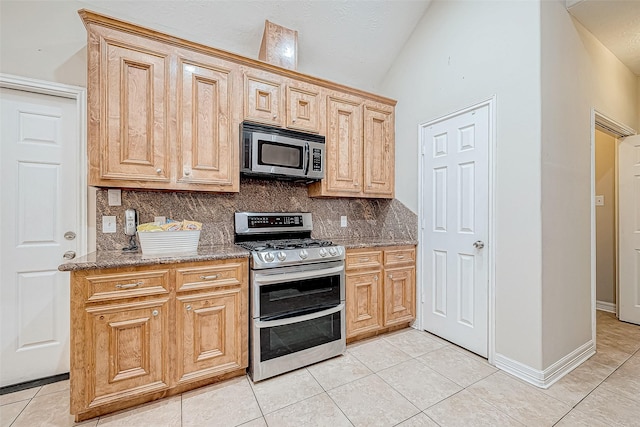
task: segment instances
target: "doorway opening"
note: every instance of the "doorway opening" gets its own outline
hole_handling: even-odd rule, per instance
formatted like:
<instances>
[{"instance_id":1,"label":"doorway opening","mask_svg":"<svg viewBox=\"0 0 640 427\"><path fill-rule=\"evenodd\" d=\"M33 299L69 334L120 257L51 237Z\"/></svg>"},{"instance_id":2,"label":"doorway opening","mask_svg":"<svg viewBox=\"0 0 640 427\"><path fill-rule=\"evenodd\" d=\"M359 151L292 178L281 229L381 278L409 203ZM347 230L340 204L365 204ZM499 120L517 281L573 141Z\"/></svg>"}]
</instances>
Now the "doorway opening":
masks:
<instances>
[{"instance_id":1,"label":"doorway opening","mask_svg":"<svg viewBox=\"0 0 640 427\"><path fill-rule=\"evenodd\" d=\"M626 226L625 222L629 195L627 191L620 191L620 178L625 186L628 180L629 166L619 164L621 139L635 135L634 130L611 119L594 109L592 113L592 124L591 153L592 157L591 186L593 202L591 210L592 270L593 334L594 340L596 335L596 310L611 312L619 316L620 304L620 262L628 264L627 248L623 246L622 261L620 251L620 221L623 220L623 231ZM627 283L629 278L625 276L622 281ZM620 210L621 197L623 210Z\"/></svg>"}]
</instances>

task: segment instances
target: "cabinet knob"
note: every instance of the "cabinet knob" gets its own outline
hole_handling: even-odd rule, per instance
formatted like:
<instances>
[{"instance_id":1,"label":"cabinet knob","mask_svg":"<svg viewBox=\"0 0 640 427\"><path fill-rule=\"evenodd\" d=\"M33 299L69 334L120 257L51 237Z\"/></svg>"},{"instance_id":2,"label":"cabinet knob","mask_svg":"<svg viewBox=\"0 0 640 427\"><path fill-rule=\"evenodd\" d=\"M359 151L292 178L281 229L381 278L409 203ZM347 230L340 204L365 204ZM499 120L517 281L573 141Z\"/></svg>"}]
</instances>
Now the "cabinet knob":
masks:
<instances>
[{"instance_id":1,"label":"cabinet knob","mask_svg":"<svg viewBox=\"0 0 640 427\"><path fill-rule=\"evenodd\" d=\"M296 122L296 118L293 118L292 121L294 124Z\"/></svg>"},{"instance_id":2,"label":"cabinet knob","mask_svg":"<svg viewBox=\"0 0 640 427\"><path fill-rule=\"evenodd\" d=\"M277 116L275 113L273 116L274 121L276 118L277 120Z\"/></svg>"},{"instance_id":3,"label":"cabinet knob","mask_svg":"<svg viewBox=\"0 0 640 427\"><path fill-rule=\"evenodd\" d=\"M153 316L157 316L159 315L159 311L157 310L153 310L152 313Z\"/></svg>"},{"instance_id":4,"label":"cabinet knob","mask_svg":"<svg viewBox=\"0 0 640 427\"><path fill-rule=\"evenodd\" d=\"M192 306L191 305L187 305L186 308L187 311L191 311L192 310Z\"/></svg>"},{"instance_id":5,"label":"cabinet knob","mask_svg":"<svg viewBox=\"0 0 640 427\"><path fill-rule=\"evenodd\" d=\"M189 176L191 173L191 171L187 169L187 170L184 171L184 175L187 176Z\"/></svg>"},{"instance_id":6,"label":"cabinet knob","mask_svg":"<svg viewBox=\"0 0 640 427\"><path fill-rule=\"evenodd\" d=\"M378 279L378 275L375 275L374 278L375 281L379 280Z\"/></svg>"},{"instance_id":7,"label":"cabinet knob","mask_svg":"<svg viewBox=\"0 0 640 427\"><path fill-rule=\"evenodd\" d=\"M390 274L387 276L391 279L393 279L393 276Z\"/></svg>"},{"instance_id":8,"label":"cabinet knob","mask_svg":"<svg viewBox=\"0 0 640 427\"><path fill-rule=\"evenodd\" d=\"M161 174L162 173L162 169L161 168L157 168L156 171L157 174Z\"/></svg>"},{"instance_id":9,"label":"cabinet knob","mask_svg":"<svg viewBox=\"0 0 640 427\"><path fill-rule=\"evenodd\" d=\"M354 184L353 185L357 187L359 185L358 182L354 182Z\"/></svg>"}]
</instances>

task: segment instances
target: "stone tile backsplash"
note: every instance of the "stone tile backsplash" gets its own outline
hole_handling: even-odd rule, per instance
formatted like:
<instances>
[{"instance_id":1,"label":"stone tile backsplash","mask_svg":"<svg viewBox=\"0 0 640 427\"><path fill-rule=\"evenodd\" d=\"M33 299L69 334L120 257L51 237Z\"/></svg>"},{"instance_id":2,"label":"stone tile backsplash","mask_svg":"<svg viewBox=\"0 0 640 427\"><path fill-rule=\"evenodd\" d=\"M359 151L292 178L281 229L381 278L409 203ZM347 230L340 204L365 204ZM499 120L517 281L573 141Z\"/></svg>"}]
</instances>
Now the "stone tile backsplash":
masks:
<instances>
[{"instance_id":1,"label":"stone tile backsplash","mask_svg":"<svg viewBox=\"0 0 640 427\"><path fill-rule=\"evenodd\" d=\"M418 224L417 215L397 200L336 198L308 198L306 184L283 181L242 178L240 192L231 194L220 194L189 192L171 192L122 190L122 206L108 206L107 189L98 189L96 197L96 211L97 217L96 250L117 250L127 245L128 239L124 234L124 211L131 207L138 211L140 223L152 222L155 216L163 216L177 220L187 219L203 222L199 246L234 243L234 213L240 211L275 212L312 212L314 228L312 236L317 238L340 239L352 237L365 238L406 239L417 240ZM118 233L102 233L102 216L116 216ZM340 227L341 215L347 215L348 227Z\"/></svg>"}]
</instances>

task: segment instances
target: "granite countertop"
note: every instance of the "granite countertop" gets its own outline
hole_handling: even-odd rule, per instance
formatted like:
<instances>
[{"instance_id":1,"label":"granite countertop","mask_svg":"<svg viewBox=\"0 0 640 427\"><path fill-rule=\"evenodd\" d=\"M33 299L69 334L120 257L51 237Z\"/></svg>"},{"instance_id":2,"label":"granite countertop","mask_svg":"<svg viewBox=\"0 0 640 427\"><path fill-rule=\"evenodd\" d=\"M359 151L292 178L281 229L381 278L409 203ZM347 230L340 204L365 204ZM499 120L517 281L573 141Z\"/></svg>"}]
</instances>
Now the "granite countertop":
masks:
<instances>
[{"instance_id":1,"label":"granite countertop","mask_svg":"<svg viewBox=\"0 0 640 427\"><path fill-rule=\"evenodd\" d=\"M353 249L373 247L402 246L409 245L417 245L419 241L411 239L385 238L379 237L353 237L349 238L330 239L334 244L343 246L347 249Z\"/></svg>"},{"instance_id":2,"label":"granite countertop","mask_svg":"<svg viewBox=\"0 0 640 427\"><path fill-rule=\"evenodd\" d=\"M139 266L201 261L218 260L234 258L248 258L251 252L233 244L222 244L202 247L194 254L159 257L155 256L145 256L140 252L126 252L119 250L93 252L58 266L59 271L72 271L81 270L114 268L132 266ZM417 240L407 239L395 239L364 237L353 237L351 238L331 239L334 244L341 245L348 249L391 246L417 245Z\"/></svg>"},{"instance_id":3,"label":"granite countertop","mask_svg":"<svg viewBox=\"0 0 640 427\"><path fill-rule=\"evenodd\" d=\"M250 253L246 250L233 244L222 244L218 245L207 246L198 248L197 253L185 255L179 255L162 257L154 256L144 256L141 252L107 251L103 251L93 252L81 257L72 260L57 267L61 271L73 271L80 270L113 268L131 266L139 266L187 262L217 260L236 258L248 258Z\"/></svg>"}]
</instances>

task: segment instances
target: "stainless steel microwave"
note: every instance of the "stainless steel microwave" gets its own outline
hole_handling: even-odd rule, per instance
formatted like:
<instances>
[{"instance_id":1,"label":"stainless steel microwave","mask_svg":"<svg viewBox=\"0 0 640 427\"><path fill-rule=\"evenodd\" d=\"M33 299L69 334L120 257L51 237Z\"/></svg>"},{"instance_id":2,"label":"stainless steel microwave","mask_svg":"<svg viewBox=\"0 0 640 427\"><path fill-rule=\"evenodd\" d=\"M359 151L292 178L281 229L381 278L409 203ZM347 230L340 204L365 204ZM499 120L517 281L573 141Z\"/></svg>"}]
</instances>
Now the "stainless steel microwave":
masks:
<instances>
[{"instance_id":1,"label":"stainless steel microwave","mask_svg":"<svg viewBox=\"0 0 640 427\"><path fill-rule=\"evenodd\" d=\"M258 124L243 122L240 129L241 139L241 171L242 175L309 181L316 181L324 178L325 164L325 136L310 134Z\"/></svg>"}]
</instances>

